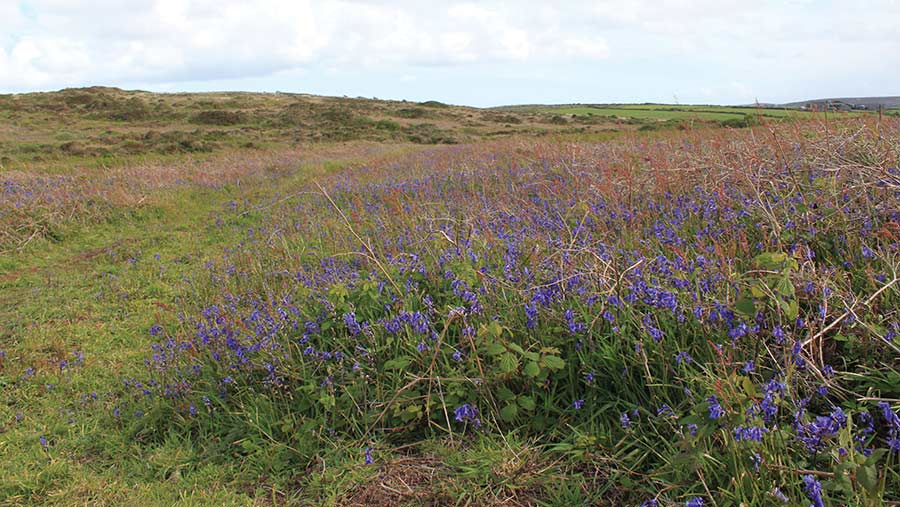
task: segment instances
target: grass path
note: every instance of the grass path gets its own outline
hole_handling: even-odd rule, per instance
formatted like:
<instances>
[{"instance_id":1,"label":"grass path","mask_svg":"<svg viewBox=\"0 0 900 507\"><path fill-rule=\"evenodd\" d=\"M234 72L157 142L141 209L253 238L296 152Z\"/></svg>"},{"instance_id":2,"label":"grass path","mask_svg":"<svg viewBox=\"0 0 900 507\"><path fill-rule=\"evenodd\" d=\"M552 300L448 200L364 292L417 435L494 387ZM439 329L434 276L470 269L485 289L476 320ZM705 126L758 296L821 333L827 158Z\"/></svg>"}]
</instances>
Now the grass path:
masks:
<instances>
[{"instance_id":1,"label":"grass path","mask_svg":"<svg viewBox=\"0 0 900 507\"><path fill-rule=\"evenodd\" d=\"M352 160L336 160L301 167L289 177L224 188L185 188L159 195L139 209L120 209L103 223L70 228L59 241L35 240L26 250L0 258L0 348L6 356L0 359L0 426L0 505L39 504L54 505L101 504L161 505L184 504L247 505L260 493L226 487L236 473L235 462L202 463L194 446L176 436L156 446L138 445L114 416L115 392L130 373L138 371L153 339L147 330L161 320L174 320L179 294L189 287L189 278L202 275L205 262L216 257L246 229L258 223L263 213L225 214L229 201L262 202L300 187L314 177L350 164Z\"/></svg>"}]
</instances>

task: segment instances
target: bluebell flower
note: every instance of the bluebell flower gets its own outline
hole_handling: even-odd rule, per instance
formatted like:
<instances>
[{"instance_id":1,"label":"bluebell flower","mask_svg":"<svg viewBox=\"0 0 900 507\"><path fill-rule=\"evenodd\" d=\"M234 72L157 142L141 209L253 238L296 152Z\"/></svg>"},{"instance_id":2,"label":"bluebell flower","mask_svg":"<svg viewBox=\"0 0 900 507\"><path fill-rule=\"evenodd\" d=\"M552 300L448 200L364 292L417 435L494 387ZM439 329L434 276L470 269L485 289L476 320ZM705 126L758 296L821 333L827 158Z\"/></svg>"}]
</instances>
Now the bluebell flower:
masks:
<instances>
[{"instance_id":1,"label":"bluebell flower","mask_svg":"<svg viewBox=\"0 0 900 507\"><path fill-rule=\"evenodd\" d=\"M771 493L776 498L780 500L785 503L786 503L790 500L788 498L778 487L774 487Z\"/></svg>"},{"instance_id":2,"label":"bluebell flower","mask_svg":"<svg viewBox=\"0 0 900 507\"><path fill-rule=\"evenodd\" d=\"M346 326L351 336L356 336L361 333L361 328L359 324L356 319L354 312L350 312L345 314L343 318Z\"/></svg>"},{"instance_id":3,"label":"bluebell flower","mask_svg":"<svg viewBox=\"0 0 900 507\"><path fill-rule=\"evenodd\" d=\"M714 395L707 398L706 400L708 404L709 418L713 420L719 419L725 415L725 413L720 404L716 396Z\"/></svg>"},{"instance_id":4,"label":"bluebell flower","mask_svg":"<svg viewBox=\"0 0 900 507\"><path fill-rule=\"evenodd\" d=\"M878 406L882 411L883 416L888 425L888 448L895 452L900 452L900 416L893 412L889 403L885 402L879 402Z\"/></svg>"},{"instance_id":5,"label":"bluebell flower","mask_svg":"<svg viewBox=\"0 0 900 507\"><path fill-rule=\"evenodd\" d=\"M750 441L761 442L763 438L763 435L769 431L767 428L755 426L736 426L733 431L735 440L738 441Z\"/></svg>"},{"instance_id":6,"label":"bluebell flower","mask_svg":"<svg viewBox=\"0 0 900 507\"><path fill-rule=\"evenodd\" d=\"M812 502L812 507L825 507L824 498L823 500L821 483L815 479L813 475L808 474L803 476L803 488L809 498Z\"/></svg>"},{"instance_id":7,"label":"bluebell flower","mask_svg":"<svg viewBox=\"0 0 900 507\"><path fill-rule=\"evenodd\" d=\"M657 415L661 417L675 417L675 413L668 404L664 404L657 409Z\"/></svg>"},{"instance_id":8,"label":"bluebell flower","mask_svg":"<svg viewBox=\"0 0 900 507\"><path fill-rule=\"evenodd\" d=\"M537 322L538 312L537 305L533 302L524 305L524 308L526 316L526 327L530 329L534 328Z\"/></svg>"},{"instance_id":9,"label":"bluebell flower","mask_svg":"<svg viewBox=\"0 0 900 507\"><path fill-rule=\"evenodd\" d=\"M478 409L467 403L456 408L454 411L455 420L459 422L472 422L477 428L481 426L481 422L479 418L479 413Z\"/></svg>"},{"instance_id":10,"label":"bluebell flower","mask_svg":"<svg viewBox=\"0 0 900 507\"><path fill-rule=\"evenodd\" d=\"M577 410L579 410L584 406L585 400L583 399L578 399L573 402L572 407Z\"/></svg>"},{"instance_id":11,"label":"bluebell flower","mask_svg":"<svg viewBox=\"0 0 900 507\"><path fill-rule=\"evenodd\" d=\"M585 324L577 322L575 318L575 314L572 309L568 309L564 312L564 316L568 326L569 332L574 335L584 331L588 328Z\"/></svg>"},{"instance_id":12,"label":"bluebell flower","mask_svg":"<svg viewBox=\"0 0 900 507\"><path fill-rule=\"evenodd\" d=\"M695 497L690 499L685 503L685 507L703 507L704 503L704 501L702 497Z\"/></svg>"}]
</instances>

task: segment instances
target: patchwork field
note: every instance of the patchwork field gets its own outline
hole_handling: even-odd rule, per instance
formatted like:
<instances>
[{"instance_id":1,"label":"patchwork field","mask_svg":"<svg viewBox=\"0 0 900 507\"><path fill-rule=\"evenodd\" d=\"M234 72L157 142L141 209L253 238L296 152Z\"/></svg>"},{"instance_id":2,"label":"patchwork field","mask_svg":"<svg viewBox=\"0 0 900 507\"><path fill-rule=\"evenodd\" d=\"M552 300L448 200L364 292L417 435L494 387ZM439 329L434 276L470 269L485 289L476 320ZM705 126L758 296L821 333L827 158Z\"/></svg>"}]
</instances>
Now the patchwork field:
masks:
<instances>
[{"instance_id":1,"label":"patchwork field","mask_svg":"<svg viewBox=\"0 0 900 507\"><path fill-rule=\"evenodd\" d=\"M733 123L737 121L755 123L767 121L811 119L818 116L825 117L825 113L782 108L690 105L658 104L627 104L623 105L570 105L548 106L512 106L500 109L518 112L537 112L546 114L567 115L578 117L609 117L625 119L663 121L705 121L722 123L727 126L748 126ZM853 111L849 112L833 112L827 113L838 118L857 117L873 113Z\"/></svg>"},{"instance_id":2,"label":"patchwork field","mask_svg":"<svg viewBox=\"0 0 900 507\"><path fill-rule=\"evenodd\" d=\"M705 122L651 133L613 123L583 126L552 121L561 109L546 114L303 96L179 96L100 90L112 102L94 107L98 91L1 97L0 291L0 505L835 505L890 505L900 503L900 316L900 119L872 115L794 118L738 129ZM716 120L739 111L682 111ZM627 111L653 119L659 110L630 106ZM140 118L107 116L138 109Z\"/></svg>"}]
</instances>

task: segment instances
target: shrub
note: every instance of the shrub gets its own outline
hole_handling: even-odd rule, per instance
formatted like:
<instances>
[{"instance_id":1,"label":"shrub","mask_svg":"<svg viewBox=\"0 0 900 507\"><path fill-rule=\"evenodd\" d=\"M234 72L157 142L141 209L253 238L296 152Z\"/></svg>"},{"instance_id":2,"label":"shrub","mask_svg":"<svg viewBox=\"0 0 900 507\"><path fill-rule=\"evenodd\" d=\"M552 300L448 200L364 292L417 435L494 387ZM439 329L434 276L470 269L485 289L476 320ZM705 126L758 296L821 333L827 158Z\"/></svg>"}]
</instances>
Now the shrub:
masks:
<instances>
[{"instance_id":1,"label":"shrub","mask_svg":"<svg viewBox=\"0 0 900 507\"><path fill-rule=\"evenodd\" d=\"M246 118L243 112L239 111L217 110L206 110L198 113L191 118L191 122L204 125L210 125L227 126L240 124L245 122Z\"/></svg>"}]
</instances>

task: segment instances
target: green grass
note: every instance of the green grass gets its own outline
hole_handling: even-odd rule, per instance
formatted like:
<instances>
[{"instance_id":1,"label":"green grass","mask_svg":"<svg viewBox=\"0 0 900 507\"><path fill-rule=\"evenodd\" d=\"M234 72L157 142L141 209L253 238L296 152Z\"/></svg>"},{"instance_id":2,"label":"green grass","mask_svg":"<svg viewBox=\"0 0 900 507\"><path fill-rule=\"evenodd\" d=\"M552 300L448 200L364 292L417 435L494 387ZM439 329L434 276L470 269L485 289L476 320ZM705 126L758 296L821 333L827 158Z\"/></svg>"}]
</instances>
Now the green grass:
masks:
<instances>
[{"instance_id":1,"label":"green grass","mask_svg":"<svg viewBox=\"0 0 900 507\"><path fill-rule=\"evenodd\" d=\"M64 226L56 239L39 238L20 251L0 257L0 347L7 355L0 362L0 388L15 381L22 372L8 366L13 363L34 365L37 373L28 388L2 392L0 411L0 462L4 463L0 486L0 505L122 505L247 505L267 496L265 480L259 479L259 491L233 485L238 481L246 483L239 464L226 459L208 463L203 444L174 433L151 445L136 440L130 428L111 416L111 394L125 378L143 375L142 360L149 345L155 341L146 331L154 324L171 321L182 296L191 292L191 278L203 276L205 262L220 257L223 246L237 242L245 230L258 225L261 213L222 216L228 202L255 202L263 205L314 178L342 169L349 161L333 160L314 166L298 167L289 176L214 189L189 187L167 191L139 208L117 208L99 223ZM61 372L55 365L62 360L72 361L75 350L84 353L84 365ZM50 442L46 451L37 442L41 436ZM102 393L96 401L89 398L92 392Z\"/></svg>"},{"instance_id":2,"label":"green grass","mask_svg":"<svg viewBox=\"0 0 900 507\"><path fill-rule=\"evenodd\" d=\"M426 501L475 506L488 495L517 493L522 488L540 488L550 479L534 444L487 438L473 447L460 448L461 441L429 441L413 454L386 450L376 453L384 468L362 467L359 462L359 444L322 453L323 473L311 477L302 490L287 490L253 474L216 442L171 431L152 443L135 438L134 426L109 416L113 408L109 393L126 378L143 375L142 361L153 338L146 332L154 323L175 324L173 310L192 289L186 278L203 276L205 262L221 257L222 246L238 242L243 232L258 225L263 213L252 213L218 222L228 201L270 203L272 194L284 194L316 176L341 170L346 164L328 161L319 167L301 169L284 179L218 189L181 189L139 209L120 209L101 224L71 227L57 240L38 239L21 252L0 258L0 350L7 352L6 362L36 365L38 372L29 388L3 394L1 410L0 462L4 463L0 486L0 505L123 505L154 506L306 504L340 506L349 501L387 500L412 507ZM387 485L401 491L412 476L425 480L421 467L432 467L443 481L427 481L397 495L384 490L379 473L390 474ZM77 350L84 354L84 365L60 374L54 365ZM22 372L0 368L0 386ZM576 497L576 492L554 491L559 498ZM38 443L39 437L48 439L47 450ZM96 401L89 398L92 392L102 393Z\"/></svg>"},{"instance_id":3,"label":"green grass","mask_svg":"<svg viewBox=\"0 0 900 507\"><path fill-rule=\"evenodd\" d=\"M689 105L650 104L638 104L634 105L558 106L536 107L532 110L548 114L572 115L581 116L602 116L662 121L667 120L705 120L710 121L739 120L748 115L775 119L790 118L808 118L815 114L806 111L768 108ZM833 113L842 117L857 116L867 113L851 112L849 113Z\"/></svg>"},{"instance_id":4,"label":"green grass","mask_svg":"<svg viewBox=\"0 0 900 507\"><path fill-rule=\"evenodd\" d=\"M68 231L62 243L40 240L16 256L5 257L2 268L0 319L3 323L1 343L9 358L40 366L36 381L43 385L57 383L49 392L36 386L26 397L6 399L0 417L8 423L0 451L5 476L0 481L0 498L11 504L22 502L51 504L136 502L140 505L192 504L192 499L208 504L246 504L246 496L222 488L231 465L201 465L192 447L175 439L150 450L136 444L127 431L117 430L102 397L82 409L79 405L80 396L118 383L132 373L149 341L146 331L165 306L172 306L182 285L181 274L197 271L229 233L212 227L208 218L228 199L241 195L230 188L219 191L175 191L167 200L138 211L126 211L102 225ZM85 364L71 382L53 371L52 365L77 350L84 352ZM58 415L60 405L73 409L71 424ZM178 470L188 467L196 471L189 480L178 480ZM51 441L47 452L34 444L41 435ZM122 258L138 257L134 267L123 266ZM24 416L21 422L9 424L17 412Z\"/></svg>"},{"instance_id":5,"label":"green grass","mask_svg":"<svg viewBox=\"0 0 900 507\"><path fill-rule=\"evenodd\" d=\"M512 379L526 388L498 431L472 432L447 421L447 430L420 431L401 414L389 416L398 431L360 431L372 420L351 421L352 431L308 437L299 423L311 409L284 410L305 400L284 398L251 389L237 393L227 410L196 423L162 400L142 418L133 417L138 404L117 418L112 411L131 394L121 385L124 379L148 377L142 361L158 338L147 334L158 323L187 337L193 330L178 319L222 298L212 277L222 274L229 247L243 243L232 288L268 294L300 285L275 273L301 271L327 256L359 253L359 244L309 182L323 178L327 188L343 177L358 186L337 198L342 209L360 211L349 220L375 243L420 220L419 232L433 230L428 217L457 217L452 207L491 195L499 203L498 216L526 208L517 190L529 188L535 173L546 180L544 188L569 192L575 187L571 166L615 171L627 159L629 176L663 178L685 166L685 146L721 145L725 142L685 143L660 131L624 144L515 143L428 150L430 158L408 157L395 166L394 154L420 151L405 144L385 144L357 157L344 144L285 170L267 172L268 164L236 179L227 174L212 183L140 187L132 204L110 201L88 218L60 220L52 232L0 255L0 381L0 505L511 505L616 505L622 495L667 494L666 480L681 505L688 494L703 494L694 471L713 479L725 469L748 470L743 450L683 446L690 440L670 441L676 421L649 423L654 409L639 386L617 392L589 390L589 401L600 407L586 422L568 408L583 387L576 352L554 348L567 338L562 317L547 314L533 337L520 319L521 294L512 286L484 298L491 309L477 325L479 341L495 333L529 349L520 360L512 351L482 357L500 386ZM364 208L366 182L407 178L426 179L455 153L462 158L445 167L481 168L485 178L462 187L443 204L402 192L381 194L375 208ZM106 173L102 160L118 166L145 160L165 167L189 160L216 161L214 152L100 156L73 155L34 166L36 175L79 172L98 178ZM672 373L653 362L659 385L648 386L681 398L683 380L702 397L705 389L726 377L711 368L709 376ZM744 118L744 110L695 106L696 110L663 111L652 105L603 110L642 115L643 120L672 119L665 114L703 115L712 120ZM599 336L591 367L606 373L604 379L623 379L623 340ZM691 350L699 364L711 364L703 345L716 337L691 325L662 321L667 334ZM349 297L354 309L378 314L387 311L370 284L330 294L345 304ZM749 504L766 494L744 475L744 489L719 483L722 505ZM624 399L630 408L640 403L649 427L622 437L617 420ZM438 126L409 126L384 118L382 127L437 143L448 132ZM884 143L858 143L842 148L842 156L896 160ZM391 396L419 366L415 363L405 372L370 371ZM560 219L573 228L584 223L590 207L564 198ZM747 145L748 159L723 158L737 174L771 153L766 146ZM895 388L889 371L874 364L868 381L884 394ZM709 129L690 139L737 140L744 132ZM415 349L414 336L385 343L391 353ZM464 259L450 266L475 285L476 269ZM530 173L489 173L505 164L534 164ZM431 235L421 242L439 253L452 237ZM548 381L540 386L525 369L527 358ZM620 192L599 179L587 188L618 196ZM547 356L564 355L566 370L554 373ZM354 114L331 126L372 125ZM676 349L651 350L669 367ZM376 466L362 464L362 449L373 446ZM54 135L60 143L84 134L75 128ZM644 239L625 227L620 245ZM633 319L629 336L639 334L638 317L622 315L623 325ZM506 388L495 393L505 403L519 395ZM709 426L715 440L727 441L728 431ZM33 379L20 383L26 365L38 370ZM643 145L650 138L672 145L650 149ZM437 281L432 295L453 298ZM342 414L323 409L327 422L339 421ZM717 246L734 252L736 240L725 239ZM474 249L489 247L490 239L475 238ZM416 409L416 400L401 399L396 405ZM148 172L128 177L166 179ZM84 354L84 365L76 364L75 350ZM898 480L885 472L888 490ZM596 310L575 306L587 318ZM246 166L237 155L226 163ZM459 222L484 220L476 213ZM857 290L869 293L861 276ZM453 373L453 361L440 366Z\"/></svg>"}]
</instances>

